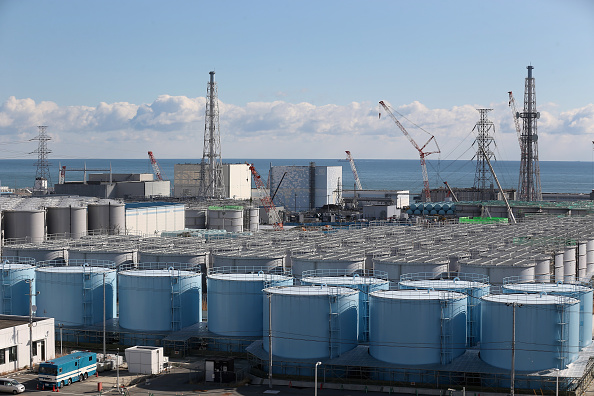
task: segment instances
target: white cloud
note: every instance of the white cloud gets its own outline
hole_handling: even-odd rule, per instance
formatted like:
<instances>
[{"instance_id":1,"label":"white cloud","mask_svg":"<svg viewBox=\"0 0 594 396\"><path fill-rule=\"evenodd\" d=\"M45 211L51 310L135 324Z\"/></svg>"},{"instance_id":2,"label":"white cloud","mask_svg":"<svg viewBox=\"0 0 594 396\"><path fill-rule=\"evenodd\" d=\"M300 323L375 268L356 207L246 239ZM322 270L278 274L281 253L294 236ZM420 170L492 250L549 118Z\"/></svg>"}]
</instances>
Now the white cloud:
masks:
<instances>
[{"instance_id":1,"label":"white cloud","mask_svg":"<svg viewBox=\"0 0 594 396\"><path fill-rule=\"evenodd\" d=\"M205 97L191 98L180 96L161 95L151 103L138 105L125 102L101 103L95 107L85 106L61 106L49 101L36 103L33 99L9 97L0 107L0 142L34 137L37 133L36 125L48 125L48 132L53 139L49 146L57 157L74 153L79 157L108 158L143 158L147 149L158 150L160 158L201 158L204 127ZM253 102L243 106L219 102L223 158L342 158L345 149L351 150L356 158L418 158L417 152L385 113L379 120L377 103L355 102L342 106L330 104L319 107L309 103L288 103L280 100L271 102ZM492 103L487 106L465 104L446 109L431 109L419 101L394 107L396 115L419 144L423 144L429 137L411 123L416 124L435 136L442 150L441 159L471 158L474 150L470 147L474 139L471 131L478 119L477 107L493 108L488 117L495 123L499 159L516 160L519 152L514 124L507 102ZM556 104L548 103L542 106L541 117L538 123L540 160L590 160L592 134L594 130L594 103L581 108L560 112Z\"/></svg>"}]
</instances>

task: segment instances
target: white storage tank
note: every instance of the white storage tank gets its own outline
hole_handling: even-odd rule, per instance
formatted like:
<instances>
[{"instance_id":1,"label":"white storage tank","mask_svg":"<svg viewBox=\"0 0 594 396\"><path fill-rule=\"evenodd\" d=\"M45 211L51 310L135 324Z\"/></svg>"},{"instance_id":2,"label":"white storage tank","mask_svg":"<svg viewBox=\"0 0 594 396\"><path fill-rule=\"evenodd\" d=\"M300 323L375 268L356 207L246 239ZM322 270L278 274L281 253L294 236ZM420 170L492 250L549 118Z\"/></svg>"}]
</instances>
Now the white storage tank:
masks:
<instances>
[{"instance_id":1,"label":"white storage tank","mask_svg":"<svg viewBox=\"0 0 594 396\"><path fill-rule=\"evenodd\" d=\"M264 288L278 286L293 286L293 279L290 274L279 271L271 271L266 267L251 267L247 268L237 267L218 267L210 270L207 278L208 324L208 330L218 335L231 336L258 337L262 335L263 327L263 309L264 295L262 291Z\"/></svg>"},{"instance_id":2,"label":"white storage tank","mask_svg":"<svg viewBox=\"0 0 594 396\"><path fill-rule=\"evenodd\" d=\"M60 207L49 207L46 209L47 213L47 234L52 235L65 235L73 239L76 239L86 235L88 226L87 219L87 208L78 206L64 206Z\"/></svg>"},{"instance_id":3,"label":"white storage tank","mask_svg":"<svg viewBox=\"0 0 594 396\"><path fill-rule=\"evenodd\" d=\"M29 316L29 294L33 294L32 300L32 304L35 304L35 261L31 258L2 256L1 260L0 269L0 284L2 296L0 300L0 313L4 315L14 315Z\"/></svg>"},{"instance_id":4,"label":"white storage tank","mask_svg":"<svg viewBox=\"0 0 594 396\"><path fill-rule=\"evenodd\" d=\"M137 263L137 249L129 245L123 245L119 246L113 245L98 246L91 246L71 247L69 251L69 260L81 260L85 261L92 260L104 260L113 261L117 267L123 264Z\"/></svg>"},{"instance_id":5,"label":"white storage tank","mask_svg":"<svg viewBox=\"0 0 594 396\"><path fill-rule=\"evenodd\" d=\"M460 261L460 273L482 274L488 276L489 280L492 285L503 285L503 279L513 276L532 281L536 277L535 272L536 264L534 260L518 259L509 259L511 260L499 259L480 258Z\"/></svg>"},{"instance_id":6,"label":"white storage tank","mask_svg":"<svg viewBox=\"0 0 594 396\"><path fill-rule=\"evenodd\" d=\"M229 232L243 232L243 208L239 207L235 208L218 207L212 206L208 208L207 215L207 227L210 229L223 229Z\"/></svg>"},{"instance_id":7,"label":"white storage tank","mask_svg":"<svg viewBox=\"0 0 594 396\"><path fill-rule=\"evenodd\" d=\"M335 358L357 346L357 331L358 291L349 288L320 286L291 286L287 287L272 287L264 290L266 297L263 304L264 329L263 334L264 340L263 344L265 352L269 352L268 324L270 319L272 323L272 351L275 356L292 359L314 359Z\"/></svg>"},{"instance_id":8,"label":"white storage tank","mask_svg":"<svg viewBox=\"0 0 594 396\"><path fill-rule=\"evenodd\" d=\"M466 338L467 297L463 294L454 292L429 290L384 290L370 293L370 330L369 353L375 358L385 362L402 365L447 364L465 352Z\"/></svg>"},{"instance_id":9,"label":"white storage tank","mask_svg":"<svg viewBox=\"0 0 594 396\"><path fill-rule=\"evenodd\" d=\"M401 275L411 273L417 273L421 272L433 274L432 278L439 278L443 273L447 273L449 268L449 259L446 257L433 257L422 254L410 254L410 255L387 257L374 260L374 270L386 272L390 281L399 282Z\"/></svg>"},{"instance_id":10,"label":"white storage tank","mask_svg":"<svg viewBox=\"0 0 594 396\"><path fill-rule=\"evenodd\" d=\"M244 268L249 267L259 267L271 269L277 268L284 269L286 255L284 252L272 250L244 250L240 251L222 253L218 252L212 254L212 259L213 267L240 267Z\"/></svg>"},{"instance_id":11,"label":"white storage tank","mask_svg":"<svg viewBox=\"0 0 594 396\"><path fill-rule=\"evenodd\" d=\"M510 370L511 366L513 319L515 306L515 370L532 372L557 368L563 369L577 358L579 350L579 301L575 298L543 294L511 294L491 295L483 297L481 305L482 323L482 330L480 348L480 358L485 362L496 367Z\"/></svg>"},{"instance_id":12,"label":"white storage tank","mask_svg":"<svg viewBox=\"0 0 594 396\"><path fill-rule=\"evenodd\" d=\"M119 305L119 323L122 328L138 331L176 331L202 321L201 292L202 279L200 273L195 271L191 268L184 270L171 268L162 268L157 264L140 263L137 267L130 265L123 265L118 275ZM183 264L179 264L176 268L182 268Z\"/></svg>"},{"instance_id":13,"label":"white storage tank","mask_svg":"<svg viewBox=\"0 0 594 396\"><path fill-rule=\"evenodd\" d=\"M34 259L35 262L55 260L67 261L69 256L69 249L65 241L55 240L57 241L46 241L42 243L31 243L23 244L5 245L2 250L3 251L3 255L13 257L28 257Z\"/></svg>"},{"instance_id":14,"label":"white storage tank","mask_svg":"<svg viewBox=\"0 0 594 396\"><path fill-rule=\"evenodd\" d=\"M116 318L116 271L113 262L87 260L89 261L69 260L65 266L63 262L51 261L38 263L36 270L36 287L39 294L37 300L37 316L48 317L54 317L56 325L61 324L65 326L89 326L103 321L103 304L105 299L106 319ZM105 296L103 293L105 280Z\"/></svg>"}]
</instances>

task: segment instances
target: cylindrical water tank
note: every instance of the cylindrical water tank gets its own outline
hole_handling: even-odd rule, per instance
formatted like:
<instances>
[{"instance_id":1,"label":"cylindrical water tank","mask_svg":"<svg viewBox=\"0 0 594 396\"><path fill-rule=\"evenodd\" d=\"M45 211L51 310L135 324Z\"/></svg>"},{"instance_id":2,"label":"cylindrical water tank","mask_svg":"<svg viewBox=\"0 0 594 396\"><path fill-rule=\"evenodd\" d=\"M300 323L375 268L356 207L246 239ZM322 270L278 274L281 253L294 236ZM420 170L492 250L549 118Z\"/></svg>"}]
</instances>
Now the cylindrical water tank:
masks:
<instances>
[{"instance_id":1,"label":"cylindrical water tank","mask_svg":"<svg viewBox=\"0 0 594 396\"><path fill-rule=\"evenodd\" d=\"M586 278L591 278L594 274L594 239L588 239L586 243L586 261L587 271Z\"/></svg>"},{"instance_id":2,"label":"cylindrical water tank","mask_svg":"<svg viewBox=\"0 0 594 396\"><path fill-rule=\"evenodd\" d=\"M532 372L554 368L563 369L577 358L579 349L579 300L564 296L548 295L544 294L511 294L491 295L483 297L481 305L482 329L480 348L480 358L485 362L495 367L511 370L513 321L515 311L515 369L519 371L528 371Z\"/></svg>"},{"instance_id":3,"label":"cylindrical water tank","mask_svg":"<svg viewBox=\"0 0 594 396\"><path fill-rule=\"evenodd\" d=\"M471 347L476 345L480 340L480 298L490 293L490 287L487 277L475 277L479 280L472 280L472 276L468 276L462 280L460 278L432 280L401 280L399 284L399 288L405 290L412 290L417 289L428 290L430 289L457 292L467 295L467 346Z\"/></svg>"},{"instance_id":4,"label":"cylindrical water tank","mask_svg":"<svg viewBox=\"0 0 594 396\"><path fill-rule=\"evenodd\" d=\"M335 270L343 270L350 274L363 269L365 265L365 258L363 255L337 254L330 253L326 254L322 253L316 253L312 254L295 256L292 257L292 272L298 279L304 271L308 271L320 269Z\"/></svg>"},{"instance_id":5,"label":"cylindrical water tank","mask_svg":"<svg viewBox=\"0 0 594 396\"><path fill-rule=\"evenodd\" d=\"M68 206L64 207L47 207L47 233L51 235L60 234L65 234L71 238L76 239L86 235L88 226L87 219L87 208L76 206Z\"/></svg>"},{"instance_id":6,"label":"cylindrical water tank","mask_svg":"<svg viewBox=\"0 0 594 396\"><path fill-rule=\"evenodd\" d=\"M563 282L564 278L564 259L563 261L564 256L564 252L562 251L557 251L555 252L554 253L554 278L556 282L561 281L559 282Z\"/></svg>"},{"instance_id":7,"label":"cylindrical water tank","mask_svg":"<svg viewBox=\"0 0 594 396\"><path fill-rule=\"evenodd\" d=\"M201 274L193 271L176 269L155 269L139 264L137 269L129 268L119 272L118 277L119 303L119 323L122 328L139 331L175 331L202 321L201 292Z\"/></svg>"},{"instance_id":8,"label":"cylindrical water tank","mask_svg":"<svg viewBox=\"0 0 594 396\"><path fill-rule=\"evenodd\" d=\"M360 291L359 295L358 330L358 340L366 343L369 339L369 294L374 291L381 290L389 290L390 284L387 278L387 274L377 271L360 271L362 273L346 274L344 270L333 271L331 270L314 270L302 272L301 284L306 286L317 285L319 286L324 285L353 288Z\"/></svg>"},{"instance_id":9,"label":"cylindrical water tank","mask_svg":"<svg viewBox=\"0 0 594 396\"><path fill-rule=\"evenodd\" d=\"M96 247L92 246L88 247L71 247L69 251L69 260L81 260L85 261L92 260L104 260L113 261L117 267L123 264L137 263L137 250L130 246L123 246L119 247L115 246Z\"/></svg>"},{"instance_id":10,"label":"cylindrical water tank","mask_svg":"<svg viewBox=\"0 0 594 396\"><path fill-rule=\"evenodd\" d=\"M282 286L291 286L293 282L293 277L282 274L268 273L269 269L264 267L254 273L245 273L253 268L246 269L242 274L242 268L214 268L209 272L207 280L208 322L208 328L212 333L227 336L261 337L263 330L263 310L264 294L262 290L267 287Z\"/></svg>"},{"instance_id":11,"label":"cylindrical water tank","mask_svg":"<svg viewBox=\"0 0 594 396\"><path fill-rule=\"evenodd\" d=\"M447 364L465 352L466 340L466 322L467 298L465 294L445 291L423 290L391 290L370 292L370 333L369 354L379 360L390 363L408 365L433 364Z\"/></svg>"},{"instance_id":12,"label":"cylindrical water tank","mask_svg":"<svg viewBox=\"0 0 594 396\"><path fill-rule=\"evenodd\" d=\"M4 315L19 315L24 316L30 314L29 309L29 294L33 294L32 303L35 304L35 294L36 290L35 283L35 265L34 259L17 257L7 257L3 256L0 266L0 283L2 295L2 299L0 299L0 313ZM29 284L31 282L31 289Z\"/></svg>"},{"instance_id":13,"label":"cylindrical water tank","mask_svg":"<svg viewBox=\"0 0 594 396\"><path fill-rule=\"evenodd\" d=\"M250 232L255 232L259 230L259 208L247 208L246 211L248 222L248 226L247 230L252 231Z\"/></svg>"},{"instance_id":14,"label":"cylindrical water tank","mask_svg":"<svg viewBox=\"0 0 594 396\"><path fill-rule=\"evenodd\" d=\"M41 210L8 210L3 211L4 221L4 239L24 239L28 241L39 243L45 239L45 211Z\"/></svg>"},{"instance_id":15,"label":"cylindrical water tank","mask_svg":"<svg viewBox=\"0 0 594 396\"><path fill-rule=\"evenodd\" d=\"M504 293L545 293L553 295L560 295L574 298L580 301L579 311L580 313L579 325L580 329L579 343L580 349L584 348L592 343L593 318L593 292L592 288L583 285L573 284L564 284L559 282L557 283L508 283L504 284L502 289Z\"/></svg>"},{"instance_id":16,"label":"cylindrical water tank","mask_svg":"<svg viewBox=\"0 0 594 396\"><path fill-rule=\"evenodd\" d=\"M109 203L89 204L87 208L88 216L88 227L89 231L106 230L111 234L118 234L122 233L126 230L125 217L125 204L114 202L107 202Z\"/></svg>"},{"instance_id":17,"label":"cylindrical water tank","mask_svg":"<svg viewBox=\"0 0 594 396\"><path fill-rule=\"evenodd\" d=\"M480 274L488 276L489 280L492 285L503 285L503 279L513 276L528 280L534 280L536 263L532 260L512 259L513 260L493 259L482 258L474 260L460 261L460 274L466 273L475 274Z\"/></svg>"},{"instance_id":18,"label":"cylindrical water tank","mask_svg":"<svg viewBox=\"0 0 594 396\"><path fill-rule=\"evenodd\" d=\"M578 278L581 279L585 279L587 276L587 262L586 258L587 252L587 242L583 241L579 243L578 248Z\"/></svg>"},{"instance_id":19,"label":"cylindrical water tank","mask_svg":"<svg viewBox=\"0 0 594 396\"><path fill-rule=\"evenodd\" d=\"M300 359L312 359L335 358L357 346L357 331L358 291L349 288L320 286L295 286L291 287L272 287L264 290L267 296L264 300L263 306L264 328L263 334L264 340L263 345L265 351L269 352L268 324L270 319L272 326L272 347L273 355L285 358Z\"/></svg>"},{"instance_id":20,"label":"cylindrical water tank","mask_svg":"<svg viewBox=\"0 0 594 396\"><path fill-rule=\"evenodd\" d=\"M34 259L35 262L55 260L67 261L69 256L69 251L67 246L65 243L56 241L56 243L51 242L39 244L27 244L7 245L2 248L3 255L14 257L26 257Z\"/></svg>"},{"instance_id":21,"label":"cylindrical water tank","mask_svg":"<svg viewBox=\"0 0 594 396\"><path fill-rule=\"evenodd\" d=\"M208 208L207 215L207 227L210 229L223 229L229 232L243 232L243 209L226 209L213 207L215 208Z\"/></svg>"},{"instance_id":22,"label":"cylindrical water tank","mask_svg":"<svg viewBox=\"0 0 594 396\"><path fill-rule=\"evenodd\" d=\"M551 279L550 256L542 254L544 255L539 255L535 257L536 266L535 269L535 282L549 282Z\"/></svg>"},{"instance_id":23,"label":"cylindrical water tank","mask_svg":"<svg viewBox=\"0 0 594 396\"><path fill-rule=\"evenodd\" d=\"M75 260L70 260L65 267L61 262L49 262L39 263L36 269L36 286L39 293L37 300L37 316L48 317L53 317L56 324L61 324L65 326L89 326L103 321L103 303L105 298L106 319L116 318L116 272L113 263L103 263L90 261L86 262ZM102 292L105 279L105 296Z\"/></svg>"},{"instance_id":24,"label":"cylindrical water tank","mask_svg":"<svg viewBox=\"0 0 594 396\"><path fill-rule=\"evenodd\" d=\"M575 280L577 272L576 269L576 246L566 246L563 253L563 269L564 277L563 282L570 282Z\"/></svg>"},{"instance_id":25,"label":"cylindrical water tank","mask_svg":"<svg viewBox=\"0 0 594 396\"><path fill-rule=\"evenodd\" d=\"M253 251L247 250L248 251L220 253L212 253L212 259L213 267L240 267L244 268L249 267L256 267L260 268L264 267L270 269L278 268L283 269L284 267L286 255L284 252L269 250L257 250Z\"/></svg>"},{"instance_id":26,"label":"cylindrical water tank","mask_svg":"<svg viewBox=\"0 0 594 396\"><path fill-rule=\"evenodd\" d=\"M408 256L400 256L381 258L377 260L374 260L374 270L386 272L390 281L399 282L401 274L425 272L426 273L433 273L433 278L437 278L442 274L448 272L449 264L449 259L446 257L433 257L421 255L412 255Z\"/></svg>"}]
</instances>

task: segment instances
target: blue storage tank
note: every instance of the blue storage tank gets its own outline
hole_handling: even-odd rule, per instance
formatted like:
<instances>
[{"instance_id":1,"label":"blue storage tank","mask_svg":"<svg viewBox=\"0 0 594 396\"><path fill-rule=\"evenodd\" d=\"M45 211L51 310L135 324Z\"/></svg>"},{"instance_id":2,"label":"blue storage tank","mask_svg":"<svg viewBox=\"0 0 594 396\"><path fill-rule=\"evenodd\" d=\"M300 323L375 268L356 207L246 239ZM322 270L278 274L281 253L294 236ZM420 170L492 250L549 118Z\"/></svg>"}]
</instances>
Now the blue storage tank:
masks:
<instances>
[{"instance_id":1,"label":"blue storage tank","mask_svg":"<svg viewBox=\"0 0 594 396\"><path fill-rule=\"evenodd\" d=\"M582 285L575 284L551 283L521 283L505 282L502 288L504 293L540 293L544 292L548 294L566 296L575 298L580 301L580 318L579 322L580 330L580 334L579 345L580 349L584 348L592 343L593 317L593 292L592 288Z\"/></svg>"},{"instance_id":2,"label":"blue storage tank","mask_svg":"<svg viewBox=\"0 0 594 396\"><path fill-rule=\"evenodd\" d=\"M272 354L279 357L297 359L312 359L335 358L357 346L357 331L358 291L342 287L316 286L295 286L291 287L274 287L263 290L268 297L264 302L264 318L263 345L265 351L269 351L268 324L270 318L272 324ZM269 319L269 303L272 308Z\"/></svg>"},{"instance_id":3,"label":"blue storage tank","mask_svg":"<svg viewBox=\"0 0 594 396\"><path fill-rule=\"evenodd\" d=\"M544 294L511 294L491 295L482 297L481 308L481 331L480 358L490 365L508 370L511 370L511 346L513 326L513 305L516 304L515 313L516 332L515 369L519 371L537 371L556 368L563 369L577 358L579 349L579 300L564 296L548 295Z\"/></svg>"},{"instance_id":4,"label":"blue storage tank","mask_svg":"<svg viewBox=\"0 0 594 396\"><path fill-rule=\"evenodd\" d=\"M370 331L369 354L377 359L389 363L407 365L436 364L447 364L465 352L466 340L466 326L467 298L465 294L445 291L423 290L390 290L370 292Z\"/></svg>"},{"instance_id":5,"label":"blue storage tank","mask_svg":"<svg viewBox=\"0 0 594 396\"><path fill-rule=\"evenodd\" d=\"M103 321L103 303L105 298L105 319L111 319L116 317L117 310L116 303L116 271L114 262L70 260L65 264L60 261L48 261L39 263L35 271L36 283L36 288L39 293L37 300L37 316L54 318L56 325L61 324L65 326L89 326ZM105 279L105 297L103 292L104 278Z\"/></svg>"},{"instance_id":6,"label":"blue storage tank","mask_svg":"<svg viewBox=\"0 0 594 396\"><path fill-rule=\"evenodd\" d=\"M148 265L139 264L137 268L125 266L118 274L119 308L119 324L122 328L139 331L176 331L188 326L201 322L202 318L201 295L202 278L200 273L195 271L170 268L166 269L159 269ZM184 264L180 263L176 268L182 268Z\"/></svg>"},{"instance_id":7,"label":"blue storage tank","mask_svg":"<svg viewBox=\"0 0 594 396\"><path fill-rule=\"evenodd\" d=\"M467 303L467 346L471 347L476 345L480 340L480 322L481 318L480 313L480 298L490 293L490 286L488 283L488 277L478 275L474 277L470 274L461 274L462 280L458 277L453 279L442 279L436 280L415 278L413 273L401 276L399 288L404 290L417 289L429 290L428 289L458 292L468 296Z\"/></svg>"},{"instance_id":8,"label":"blue storage tank","mask_svg":"<svg viewBox=\"0 0 594 396\"><path fill-rule=\"evenodd\" d=\"M233 336L260 337L263 331L263 307L264 295L262 291L264 288L278 286L293 286L293 278L288 274L268 273L269 268L242 268L238 267L230 268L219 268L210 269L207 279L208 323L208 330L218 335Z\"/></svg>"},{"instance_id":9,"label":"blue storage tank","mask_svg":"<svg viewBox=\"0 0 594 396\"><path fill-rule=\"evenodd\" d=\"M348 274L344 271L315 270L303 272L301 282L302 285L324 285L353 288L360 291L359 296L358 329L358 341L365 342L369 341L369 293L378 290L387 290L391 287L386 272L369 270L363 271L360 273Z\"/></svg>"},{"instance_id":10,"label":"blue storage tank","mask_svg":"<svg viewBox=\"0 0 594 396\"><path fill-rule=\"evenodd\" d=\"M33 294L32 303L35 304L35 262L32 258L10 257L2 257L1 270L0 274L2 291L0 303L0 313L6 315L29 315L29 296L30 292ZM30 291L28 279L32 282Z\"/></svg>"}]
</instances>

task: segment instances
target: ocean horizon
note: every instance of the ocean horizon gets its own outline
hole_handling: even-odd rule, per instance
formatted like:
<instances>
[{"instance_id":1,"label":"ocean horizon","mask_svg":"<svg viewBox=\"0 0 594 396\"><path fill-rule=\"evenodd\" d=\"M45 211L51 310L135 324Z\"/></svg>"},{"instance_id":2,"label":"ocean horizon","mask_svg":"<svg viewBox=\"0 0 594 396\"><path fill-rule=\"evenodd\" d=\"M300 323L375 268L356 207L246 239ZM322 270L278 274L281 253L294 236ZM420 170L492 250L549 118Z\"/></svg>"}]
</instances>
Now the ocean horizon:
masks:
<instances>
[{"instance_id":1,"label":"ocean horizon","mask_svg":"<svg viewBox=\"0 0 594 396\"><path fill-rule=\"evenodd\" d=\"M413 193L420 193L423 188L420 160L380 159L354 159L358 175L364 189L383 190L409 190ZM546 193L590 193L594 188L594 163L579 161L540 161L540 170L542 191ZM83 172L75 171L86 167L90 173L99 173L93 170L110 170L114 173L153 173L151 163L148 159L49 159L51 184L58 183L59 166L66 166L66 181L83 181ZM445 180L452 188L467 188L473 186L476 172L476 162L469 160L427 160L427 168L431 188L443 187ZM270 166L286 165L307 166L311 162L324 166L342 166L342 181L343 189L353 189L354 179L349 163L343 159L247 159L229 158L222 161L226 163L252 163L263 178L266 180ZM0 159L0 185L12 188L29 188L33 186L37 169L35 165L36 159ZM503 188L518 188L520 161L493 161L493 167ZM201 159L157 159L162 173L167 179L173 181L175 164L188 163L199 163Z\"/></svg>"}]
</instances>

